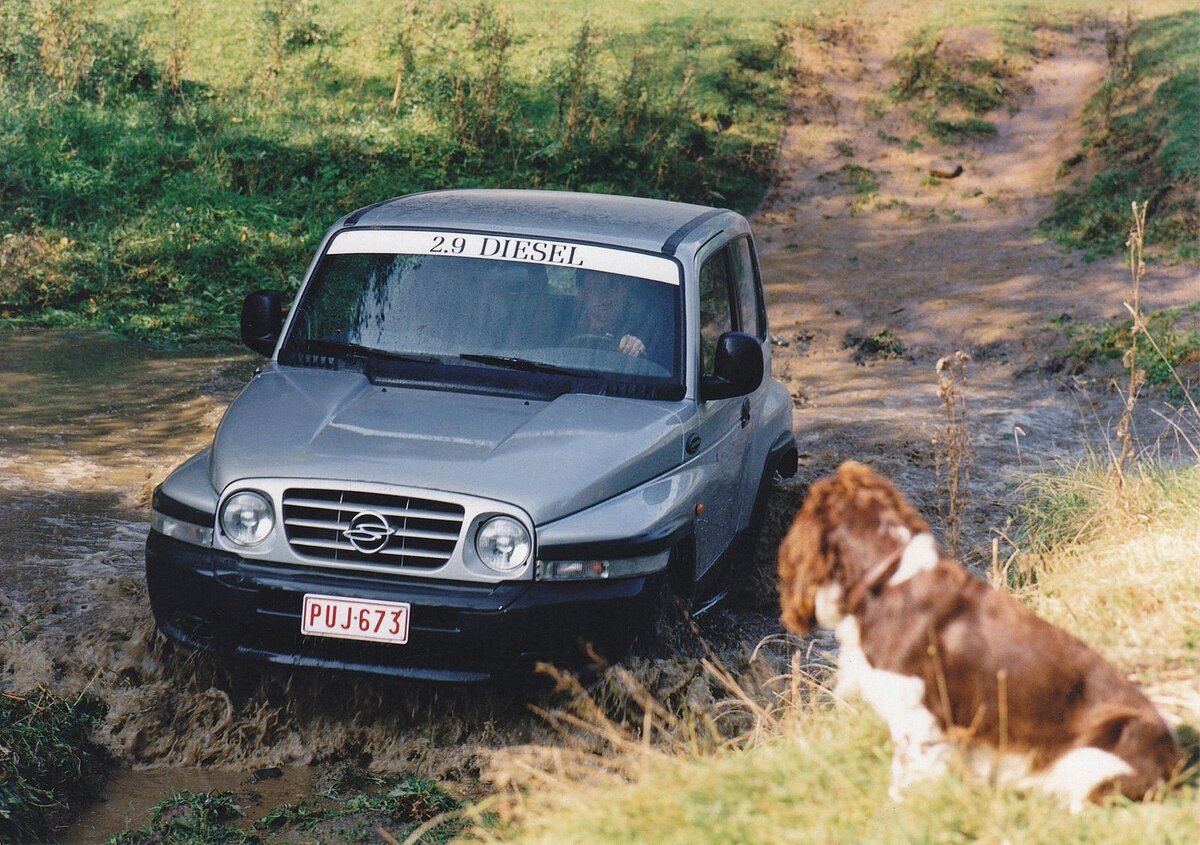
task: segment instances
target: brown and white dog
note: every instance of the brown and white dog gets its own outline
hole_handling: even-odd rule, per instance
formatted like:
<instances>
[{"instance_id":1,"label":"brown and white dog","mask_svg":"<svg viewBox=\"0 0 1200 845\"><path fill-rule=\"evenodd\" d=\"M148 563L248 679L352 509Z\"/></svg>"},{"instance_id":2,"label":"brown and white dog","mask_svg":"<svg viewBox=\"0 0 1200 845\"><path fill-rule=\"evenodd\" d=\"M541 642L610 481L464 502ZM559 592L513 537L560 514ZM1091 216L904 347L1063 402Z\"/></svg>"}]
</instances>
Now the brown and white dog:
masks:
<instances>
[{"instance_id":1,"label":"brown and white dog","mask_svg":"<svg viewBox=\"0 0 1200 845\"><path fill-rule=\"evenodd\" d=\"M1073 812L1111 792L1139 800L1180 768L1180 753L1172 733L1150 701L1102 657L1074 637L1040 619L1010 596L994 590L939 552L928 526L891 483L860 463L845 462L833 476L815 483L778 551L782 620L790 630L805 634L814 623L834 630L839 644L837 694L859 693L888 724L894 746L890 796L899 802L906 787L942 773L957 751L971 772L998 785L1050 793Z\"/></svg>"}]
</instances>

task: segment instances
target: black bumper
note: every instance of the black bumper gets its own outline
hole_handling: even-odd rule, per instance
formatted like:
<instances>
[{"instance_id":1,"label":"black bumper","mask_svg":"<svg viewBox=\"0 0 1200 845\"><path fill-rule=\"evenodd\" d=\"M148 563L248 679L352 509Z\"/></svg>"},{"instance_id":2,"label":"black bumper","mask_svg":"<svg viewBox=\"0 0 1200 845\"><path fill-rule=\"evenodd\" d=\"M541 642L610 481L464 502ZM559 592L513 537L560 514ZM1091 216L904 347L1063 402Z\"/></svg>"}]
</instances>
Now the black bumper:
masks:
<instances>
[{"instance_id":1,"label":"black bumper","mask_svg":"<svg viewBox=\"0 0 1200 845\"><path fill-rule=\"evenodd\" d=\"M538 660L571 666L584 661L587 646L610 658L620 657L638 634L652 627L661 576L592 582L511 582L491 585L329 571L246 560L238 556L177 541L152 531L146 545L147 585L157 627L169 637L191 647L217 654L291 666L332 668L417 679L447 681L479 681L527 674ZM395 645L305 636L299 632L303 594L311 593L411 603L412 609L408 644Z\"/></svg>"}]
</instances>

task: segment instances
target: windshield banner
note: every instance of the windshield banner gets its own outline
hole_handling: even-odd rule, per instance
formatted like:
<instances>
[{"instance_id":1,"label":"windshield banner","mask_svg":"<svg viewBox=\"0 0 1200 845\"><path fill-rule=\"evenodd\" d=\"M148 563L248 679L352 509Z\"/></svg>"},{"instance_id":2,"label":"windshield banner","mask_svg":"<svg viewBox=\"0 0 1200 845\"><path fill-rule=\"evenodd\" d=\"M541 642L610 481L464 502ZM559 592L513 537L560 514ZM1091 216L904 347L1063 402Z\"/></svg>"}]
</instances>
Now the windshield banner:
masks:
<instances>
[{"instance_id":1,"label":"windshield banner","mask_svg":"<svg viewBox=\"0 0 1200 845\"><path fill-rule=\"evenodd\" d=\"M502 260L567 267L625 275L675 285L680 283L678 266L671 259L618 249L509 235L483 235L478 233L401 230L349 230L336 235L328 250L328 254L417 254Z\"/></svg>"}]
</instances>

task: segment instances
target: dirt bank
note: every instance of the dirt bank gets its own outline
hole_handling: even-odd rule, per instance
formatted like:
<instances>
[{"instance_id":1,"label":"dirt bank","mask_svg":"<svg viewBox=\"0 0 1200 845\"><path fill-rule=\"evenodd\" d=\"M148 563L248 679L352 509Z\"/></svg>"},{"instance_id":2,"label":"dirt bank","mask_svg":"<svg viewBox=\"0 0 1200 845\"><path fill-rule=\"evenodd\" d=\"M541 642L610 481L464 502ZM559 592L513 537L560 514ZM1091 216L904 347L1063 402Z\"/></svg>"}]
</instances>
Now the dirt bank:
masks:
<instances>
[{"instance_id":1,"label":"dirt bank","mask_svg":"<svg viewBox=\"0 0 1200 845\"><path fill-rule=\"evenodd\" d=\"M1083 106L1106 72L1103 32L1037 31L1039 58L1016 70L1016 111L985 114L997 129L995 137L954 146L939 144L899 108L880 110L881 94L895 83L897 70L888 62L903 46L892 29L867 30L836 19L802 34L795 44L804 92L782 145L780 179L754 220L760 246L773 333L790 345L776 349L776 372L792 387L804 474L821 474L844 458L867 459L897 479L927 513L935 510L933 438L944 423L937 396L936 361L958 349L972 355L967 395L976 459L972 474L974 543L987 547L988 531L1002 527L1013 484L1027 467L1078 454L1085 439L1102 442L1120 412L1120 399L1107 385L1052 372L1055 354L1063 340L1051 322L1124 317L1130 275L1120 256L1091 263L1036 236L1037 224L1051 206L1061 163L1079 147ZM1196 266L1153 266L1143 289L1143 307L1158 308L1197 301ZM893 358L857 356L846 346L848 338L870 338L885 331L903 346ZM987 34L950 32L942 49L987 50ZM868 168L878 186L866 195L846 175L846 166ZM931 161L961 163L963 173L950 180L930 176ZM1160 428L1147 402L1143 412L1143 439L1153 441Z\"/></svg>"}]
</instances>

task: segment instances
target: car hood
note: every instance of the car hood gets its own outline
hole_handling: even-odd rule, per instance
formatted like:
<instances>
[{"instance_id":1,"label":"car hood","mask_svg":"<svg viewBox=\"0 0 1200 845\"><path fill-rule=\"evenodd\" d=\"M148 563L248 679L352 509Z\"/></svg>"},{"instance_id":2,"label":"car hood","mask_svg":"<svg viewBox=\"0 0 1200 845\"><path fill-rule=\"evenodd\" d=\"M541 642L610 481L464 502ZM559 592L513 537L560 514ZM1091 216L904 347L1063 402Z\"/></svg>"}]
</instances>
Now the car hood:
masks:
<instances>
[{"instance_id":1,"label":"car hood","mask_svg":"<svg viewBox=\"0 0 1200 845\"><path fill-rule=\"evenodd\" d=\"M540 524L571 514L666 472L684 457L682 425L673 403L569 393L550 401L376 385L359 373L287 368L268 370L255 377L228 410L216 433L210 468L214 488L219 492L238 479L292 477L335 481L387 483L480 496L518 505Z\"/></svg>"}]
</instances>

